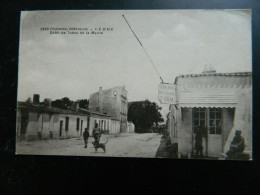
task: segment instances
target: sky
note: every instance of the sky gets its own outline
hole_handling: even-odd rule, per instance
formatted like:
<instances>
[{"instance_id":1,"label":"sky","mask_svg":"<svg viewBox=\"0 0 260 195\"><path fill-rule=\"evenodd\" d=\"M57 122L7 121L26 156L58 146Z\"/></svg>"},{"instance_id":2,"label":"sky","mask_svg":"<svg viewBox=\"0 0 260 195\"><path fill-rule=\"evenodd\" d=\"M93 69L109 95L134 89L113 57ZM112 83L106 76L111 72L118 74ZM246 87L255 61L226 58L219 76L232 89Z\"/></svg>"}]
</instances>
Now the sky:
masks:
<instances>
[{"instance_id":1,"label":"sky","mask_svg":"<svg viewBox=\"0 0 260 195\"><path fill-rule=\"evenodd\" d=\"M125 87L128 92L128 102L148 99L160 105L165 119L169 106L160 104L158 100L158 86L160 82L160 78L122 16L124 14L129 23L155 64L164 82L173 83L176 76L182 74L201 73L206 65L212 65L218 73L252 71L251 14L251 10L112 10L108 11L102 10L83 10L79 11L21 11L19 57L18 92L18 101L24 101L35 94L39 94L42 102L44 98L59 99L68 96L71 100L88 99L90 94L96 92L101 85L105 89L120 85ZM47 31L41 31L42 27L49 28L106 28L113 28L113 31L108 31L103 34L67 34L51 34Z\"/></svg>"}]
</instances>

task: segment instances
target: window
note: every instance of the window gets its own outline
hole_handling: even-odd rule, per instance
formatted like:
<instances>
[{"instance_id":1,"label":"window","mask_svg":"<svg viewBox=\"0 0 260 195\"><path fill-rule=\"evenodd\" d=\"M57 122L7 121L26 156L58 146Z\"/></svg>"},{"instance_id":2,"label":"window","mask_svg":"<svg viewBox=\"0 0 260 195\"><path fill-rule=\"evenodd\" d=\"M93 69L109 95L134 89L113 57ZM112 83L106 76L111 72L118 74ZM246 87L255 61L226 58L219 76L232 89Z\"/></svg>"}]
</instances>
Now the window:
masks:
<instances>
[{"instance_id":1,"label":"window","mask_svg":"<svg viewBox=\"0 0 260 195\"><path fill-rule=\"evenodd\" d=\"M209 133L212 134L221 134L221 109L219 108L210 108L209 111Z\"/></svg>"},{"instance_id":2,"label":"window","mask_svg":"<svg viewBox=\"0 0 260 195\"><path fill-rule=\"evenodd\" d=\"M221 108L208 108L210 109L202 108L194 108L193 111L193 122L194 132L195 134L199 126L205 127L209 130L209 134L221 134L222 129L221 128L221 120L222 116L221 112Z\"/></svg>"},{"instance_id":3,"label":"window","mask_svg":"<svg viewBox=\"0 0 260 195\"><path fill-rule=\"evenodd\" d=\"M198 129L199 126L206 127L206 108L194 108L193 111L193 120L194 132L196 133Z\"/></svg>"}]
</instances>

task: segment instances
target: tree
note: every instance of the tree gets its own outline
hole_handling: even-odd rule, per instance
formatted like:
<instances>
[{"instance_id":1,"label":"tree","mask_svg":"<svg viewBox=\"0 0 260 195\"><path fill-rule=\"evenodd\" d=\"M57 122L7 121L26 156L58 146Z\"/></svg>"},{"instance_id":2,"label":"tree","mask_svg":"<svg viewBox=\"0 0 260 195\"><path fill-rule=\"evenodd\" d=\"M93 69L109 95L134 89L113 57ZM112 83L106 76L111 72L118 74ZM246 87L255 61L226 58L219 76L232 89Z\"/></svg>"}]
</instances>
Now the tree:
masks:
<instances>
[{"instance_id":1,"label":"tree","mask_svg":"<svg viewBox=\"0 0 260 195\"><path fill-rule=\"evenodd\" d=\"M89 104L89 100L87 99L80 99L82 100L78 100L79 104L79 107L84 109L88 109Z\"/></svg>"},{"instance_id":2,"label":"tree","mask_svg":"<svg viewBox=\"0 0 260 195\"><path fill-rule=\"evenodd\" d=\"M132 121L135 125L136 132L147 132L152 129L151 128L154 123L155 123L157 126L159 122L163 122L164 121L160 112L158 112L162 109L154 102L150 102L149 100L144 100L146 101L131 102L129 103L128 114L128 121Z\"/></svg>"},{"instance_id":3,"label":"tree","mask_svg":"<svg viewBox=\"0 0 260 195\"><path fill-rule=\"evenodd\" d=\"M65 109L70 106L72 106L74 102L67 97L65 97L61 99L58 99L54 101L51 102L51 105L54 107Z\"/></svg>"},{"instance_id":4,"label":"tree","mask_svg":"<svg viewBox=\"0 0 260 195\"><path fill-rule=\"evenodd\" d=\"M63 97L65 98L54 100L56 101L52 101L51 104L52 106L57 108L66 109L69 107L75 106L74 105L75 102L71 100L67 97ZM87 109L89 104L89 100L87 99L83 99L75 101L79 103L79 107L85 109Z\"/></svg>"}]
</instances>

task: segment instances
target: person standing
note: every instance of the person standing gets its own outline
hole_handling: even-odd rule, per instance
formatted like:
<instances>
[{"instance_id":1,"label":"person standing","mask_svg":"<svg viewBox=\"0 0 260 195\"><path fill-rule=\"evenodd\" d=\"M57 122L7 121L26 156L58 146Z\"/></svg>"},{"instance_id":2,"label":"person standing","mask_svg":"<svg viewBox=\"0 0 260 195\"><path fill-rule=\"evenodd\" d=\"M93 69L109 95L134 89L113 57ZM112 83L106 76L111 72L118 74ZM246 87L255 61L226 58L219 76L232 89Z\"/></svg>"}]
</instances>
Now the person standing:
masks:
<instances>
[{"instance_id":1,"label":"person standing","mask_svg":"<svg viewBox=\"0 0 260 195\"><path fill-rule=\"evenodd\" d=\"M99 127L98 129L98 123L96 123L94 129L93 128L93 133L92 134L95 140L95 143L98 144L99 144L100 139L101 135L101 131Z\"/></svg>"},{"instance_id":2,"label":"person standing","mask_svg":"<svg viewBox=\"0 0 260 195\"><path fill-rule=\"evenodd\" d=\"M200 154L201 157L202 155L203 147L202 143L203 139L202 140L203 134L203 129L200 125L196 133L195 140L195 145L196 155Z\"/></svg>"},{"instance_id":3,"label":"person standing","mask_svg":"<svg viewBox=\"0 0 260 195\"><path fill-rule=\"evenodd\" d=\"M86 127L85 130L83 134L84 141L85 145L85 148L87 148L87 146L89 135L89 131Z\"/></svg>"}]
</instances>

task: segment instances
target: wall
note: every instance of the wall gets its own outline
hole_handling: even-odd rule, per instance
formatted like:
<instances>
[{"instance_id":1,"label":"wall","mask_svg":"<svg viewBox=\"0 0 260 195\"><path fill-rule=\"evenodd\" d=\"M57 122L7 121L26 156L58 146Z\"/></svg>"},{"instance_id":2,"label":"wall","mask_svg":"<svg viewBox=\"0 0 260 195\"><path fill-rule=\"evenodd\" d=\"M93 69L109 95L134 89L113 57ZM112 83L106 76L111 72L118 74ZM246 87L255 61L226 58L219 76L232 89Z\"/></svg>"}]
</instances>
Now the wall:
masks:
<instances>
[{"instance_id":1,"label":"wall","mask_svg":"<svg viewBox=\"0 0 260 195\"><path fill-rule=\"evenodd\" d=\"M182 121L179 117L179 116L181 112L180 110L178 111L175 106L171 105L170 108L170 112L168 116L168 125L167 123L168 127L167 126L170 137L171 141L171 144L177 143L178 142L177 137L177 125L180 126L182 122ZM179 121L178 123L176 122Z\"/></svg>"},{"instance_id":2,"label":"wall","mask_svg":"<svg viewBox=\"0 0 260 195\"><path fill-rule=\"evenodd\" d=\"M126 90L122 88L124 87L118 86L120 87L115 87L110 89L104 90L103 91L102 101L103 103L103 110L106 111L107 114L118 120L121 120L121 112L123 108L122 108L124 105L122 105L122 100L125 99L127 102ZM115 97L113 94L114 91L117 91L117 95ZM127 109L127 105L125 105L125 109ZM127 113L128 112L124 112L125 116ZM124 96L125 98L123 98Z\"/></svg>"},{"instance_id":3,"label":"wall","mask_svg":"<svg viewBox=\"0 0 260 195\"><path fill-rule=\"evenodd\" d=\"M109 133L112 134L116 134L120 133L120 121L115 120L111 120L110 129L111 129Z\"/></svg>"},{"instance_id":4,"label":"wall","mask_svg":"<svg viewBox=\"0 0 260 195\"><path fill-rule=\"evenodd\" d=\"M111 89L105 90L104 89L102 98L103 106L103 111L104 111L109 115L115 118L120 118L120 104L119 99L120 93L118 89L119 88L113 88ZM113 92L116 91L118 92L117 96L115 96L114 97Z\"/></svg>"},{"instance_id":5,"label":"wall","mask_svg":"<svg viewBox=\"0 0 260 195\"><path fill-rule=\"evenodd\" d=\"M81 135L81 130L83 133L84 131L84 129L87 128L87 116L76 115L60 114L59 117L59 121L63 121L62 136L63 137L80 137ZM68 131L65 130L66 122L66 117L69 117L69 122ZM77 130L77 118L79 118L79 130ZM82 121L83 119L82 130L81 129L81 119Z\"/></svg>"},{"instance_id":6,"label":"wall","mask_svg":"<svg viewBox=\"0 0 260 195\"><path fill-rule=\"evenodd\" d=\"M127 92L123 87L119 86L111 88L110 89L102 90L102 94L101 98L102 98L101 102L103 103L102 106L102 110L103 112L117 120L122 121L121 124L121 132L125 132L127 131ZM96 107L100 106L98 104L99 92L97 92L90 95L89 104L89 105L90 110L96 111ZM114 91L117 91L117 95L115 97L113 94ZM126 102L126 103L122 103L125 102Z\"/></svg>"},{"instance_id":7,"label":"wall","mask_svg":"<svg viewBox=\"0 0 260 195\"><path fill-rule=\"evenodd\" d=\"M89 100L89 109L94 111L98 111L95 109L99 106L98 99L99 95L98 92L97 93L91 94Z\"/></svg>"},{"instance_id":8,"label":"wall","mask_svg":"<svg viewBox=\"0 0 260 195\"><path fill-rule=\"evenodd\" d=\"M178 127L177 129L178 139L178 152L185 156L192 152L192 109L190 108L182 108L181 111L181 118L180 116L177 120Z\"/></svg>"},{"instance_id":9,"label":"wall","mask_svg":"<svg viewBox=\"0 0 260 195\"><path fill-rule=\"evenodd\" d=\"M29 116L28 125L26 131L26 138L27 140L31 140L38 139L38 137L37 132L41 132L38 127L39 126L38 123L41 124L43 123L40 121L39 120L39 114L36 112L29 112Z\"/></svg>"},{"instance_id":10,"label":"wall","mask_svg":"<svg viewBox=\"0 0 260 195\"><path fill-rule=\"evenodd\" d=\"M233 124L234 118L235 108L223 108L222 113L223 114L222 117L222 123L223 127L222 125L223 130L222 128L223 138L223 149L225 144L226 143L232 129L234 125ZM232 115L232 111L233 109L234 113Z\"/></svg>"},{"instance_id":11,"label":"wall","mask_svg":"<svg viewBox=\"0 0 260 195\"><path fill-rule=\"evenodd\" d=\"M232 140L235 135L235 131L237 130L241 130L242 131L242 135L245 139L245 142L246 146L245 151L249 153L252 157L252 88L250 87L248 88L239 88L238 99L238 104L235 111L234 124L234 126L231 131L224 146L224 152L226 152L229 150L230 144Z\"/></svg>"},{"instance_id":12,"label":"wall","mask_svg":"<svg viewBox=\"0 0 260 195\"><path fill-rule=\"evenodd\" d=\"M52 132L54 140L55 138L60 138L59 132L60 134L60 121L63 121L62 131L62 135L61 137L80 137L84 131L85 128L87 128L87 116L78 115L60 114L43 113L39 113L36 111L29 111L28 118L28 123L25 136L26 136L26 140L34 140L39 139L38 137L38 133L40 133L42 137L42 139L50 139L50 135ZM20 134L21 128L21 113L20 109L18 109L17 120L17 132L18 140L22 139ZM66 120L64 119L69 116L69 129L66 133L65 128ZM79 118L79 128L78 132L76 129L77 125L77 118ZM81 120L83 121L82 126L81 128Z\"/></svg>"},{"instance_id":13,"label":"wall","mask_svg":"<svg viewBox=\"0 0 260 195\"><path fill-rule=\"evenodd\" d=\"M96 123L101 124L103 125L101 127L99 124L99 128L101 128L101 130L105 131L109 131L110 134L111 128L111 119L106 117L92 116L90 118L90 131L89 131L92 136L93 129L95 125L95 120L96 122Z\"/></svg>"}]
</instances>

